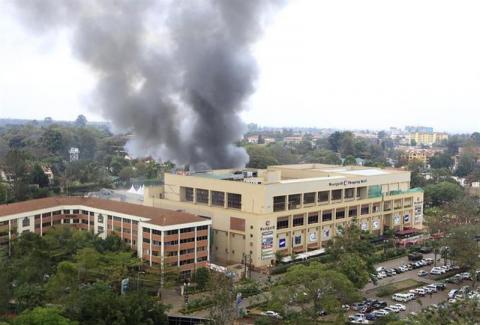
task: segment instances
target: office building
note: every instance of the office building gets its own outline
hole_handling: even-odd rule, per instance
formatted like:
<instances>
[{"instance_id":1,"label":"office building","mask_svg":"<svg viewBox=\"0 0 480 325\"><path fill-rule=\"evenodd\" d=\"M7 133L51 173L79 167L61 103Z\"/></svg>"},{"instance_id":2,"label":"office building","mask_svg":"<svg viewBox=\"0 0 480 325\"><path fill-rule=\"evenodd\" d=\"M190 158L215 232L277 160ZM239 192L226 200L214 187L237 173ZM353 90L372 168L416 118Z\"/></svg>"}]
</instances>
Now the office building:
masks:
<instances>
[{"instance_id":1,"label":"office building","mask_svg":"<svg viewBox=\"0 0 480 325\"><path fill-rule=\"evenodd\" d=\"M189 213L168 210L128 203L94 198L74 197L51 197L22 202L0 205L0 247L9 247L15 238L25 232L34 232L42 236L50 229L58 225L66 225L96 234L103 238L112 235L118 236L137 252L138 257L142 259L149 265L159 265L162 269L166 267L177 267L185 274L189 273L199 267L205 266L209 260L209 232L211 221Z\"/></svg>"}]
</instances>

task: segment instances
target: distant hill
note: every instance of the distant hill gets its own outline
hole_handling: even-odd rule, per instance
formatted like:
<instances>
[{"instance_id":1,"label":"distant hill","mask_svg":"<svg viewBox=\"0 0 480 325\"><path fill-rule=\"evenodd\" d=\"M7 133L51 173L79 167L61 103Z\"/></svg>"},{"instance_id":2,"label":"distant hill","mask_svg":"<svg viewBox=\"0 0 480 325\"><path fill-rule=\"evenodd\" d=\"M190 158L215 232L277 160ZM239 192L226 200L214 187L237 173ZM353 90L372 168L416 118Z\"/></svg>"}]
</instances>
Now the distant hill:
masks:
<instances>
[{"instance_id":1,"label":"distant hill","mask_svg":"<svg viewBox=\"0 0 480 325\"><path fill-rule=\"evenodd\" d=\"M55 124L69 126L73 125L76 121L65 121L49 119L39 120L31 119L22 119L0 118L0 127L11 126L23 125L34 124L38 126L48 126L52 124ZM93 121L93 122L88 121L87 125L95 127L106 128L110 129L111 125L109 122L97 122Z\"/></svg>"}]
</instances>

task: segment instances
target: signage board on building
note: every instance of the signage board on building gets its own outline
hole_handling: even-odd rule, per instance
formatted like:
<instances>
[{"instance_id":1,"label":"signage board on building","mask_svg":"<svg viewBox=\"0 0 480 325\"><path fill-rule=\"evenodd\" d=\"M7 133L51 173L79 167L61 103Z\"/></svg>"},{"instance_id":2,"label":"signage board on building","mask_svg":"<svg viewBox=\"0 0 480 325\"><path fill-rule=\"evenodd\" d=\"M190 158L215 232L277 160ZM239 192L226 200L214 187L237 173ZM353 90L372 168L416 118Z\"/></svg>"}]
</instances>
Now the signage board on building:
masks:
<instances>
[{"instance_id":1,"label":"signage board on building","mask_svg":"<svg viewBox=\"0 0 480 325\"><path fill-rule=\"evenodd\" d=\"M309 234L309 241L312 242L316 242L317 240L317 232L315 231L311 231Z\"/></svg>"},{"instance_id":2,"label":"signage board on building","mask_svg":"<svg viewBox=\"0 0 480 325\"><path fill-rule=\"evenodd\" d=\"M262 231L261 243L262 247L261 248L261 258L264 259L269 259L273 258L274 254L273 253L273 239L274 241L273 235L273 231L264 231L263 233Z\"/></svg>"},{"instance_id":3,"label":"signage board on building","mask_svg":"<svg viewBox=\"0 0 480 325\"><path fill-rule=\"evenodd\" d=\"M280 238L279 241L279 248L285 248L286 246L286 238Z\"/></svg>"}]
</instances>

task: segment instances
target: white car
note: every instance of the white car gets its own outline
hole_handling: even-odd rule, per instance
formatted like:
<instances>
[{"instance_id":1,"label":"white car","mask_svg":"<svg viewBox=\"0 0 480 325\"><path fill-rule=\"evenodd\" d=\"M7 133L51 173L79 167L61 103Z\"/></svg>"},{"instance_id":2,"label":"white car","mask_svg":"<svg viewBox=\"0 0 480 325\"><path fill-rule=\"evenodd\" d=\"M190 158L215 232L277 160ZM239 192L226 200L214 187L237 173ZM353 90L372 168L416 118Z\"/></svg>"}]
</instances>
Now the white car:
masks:
<instances>
[{"instance_id":1,"label":"white car","mask_svg":"<svg viewBox=\"0 0 480 325\"><path fill-rule=\"evenodd\" d=\"M385 308L388 311L393 311L395 313L399 313L400 311L401 310L394 305L391 305Z\"/></svg>"},{"instance_id":2,"label":"white car","mask_svg":"<svg viewBox=\"0 0 480 325\"><path fill-rule=\"evenodd\" d=\"M404 311L406 310L406 306L402 304L396 303L398 304L391 305L399 309L399 311Z\"/></svg>"},{"instance_id":3,"label":"white car","mask_svg":"<svg viewBox=\"0 0 480 325\"><path fill-rule=\"evenodd\" d=\"M261 315L280 319L282 318L277 312L271 311L265 311L267 312L262 312Z\"/></svg>"},{"instance_id":4,"label":"white car","mask_svg":"<svg viewBox=\"0 0 480 325\"><path fill-rule=\"evenodd\" d=\"M456 295L458 291L457 289L453 289L451 290L450 290L448 294L448 298L451 299L455 298Z\"/></svg>"}]
</instances>

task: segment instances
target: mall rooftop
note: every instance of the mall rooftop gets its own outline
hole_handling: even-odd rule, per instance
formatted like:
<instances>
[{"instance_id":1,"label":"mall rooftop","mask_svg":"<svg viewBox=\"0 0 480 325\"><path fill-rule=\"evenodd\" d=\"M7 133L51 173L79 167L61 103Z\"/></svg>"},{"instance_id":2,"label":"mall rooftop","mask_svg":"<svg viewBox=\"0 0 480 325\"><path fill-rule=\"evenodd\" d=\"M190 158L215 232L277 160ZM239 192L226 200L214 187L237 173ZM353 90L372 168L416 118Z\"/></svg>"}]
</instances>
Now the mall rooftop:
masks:
<instances>
[{"instance_id":1,"label":"mall rooftop","mask_svg":"<svg viewBox=\"0 0 480 325\"><path fill-rule=\"evenodd\" d=\"M186 173L187 176L199 177L230 181L240 181L257 184L271 183L285 183L298 182L310 180L339 180L347 178L365 178L379 176L392 176L396 174L409 174L408 171L390 168L381 168L358 166L349 166L318 164L293 164L291 165L276 165L267 167L267 169L254 169L250 168L236 169L225 169Z\"/></svg>"}]
</instances>

